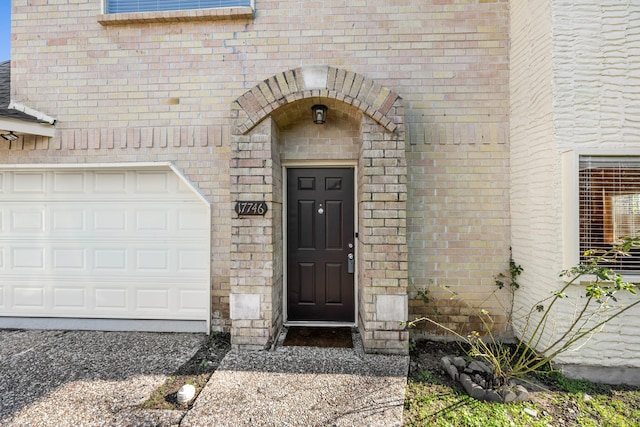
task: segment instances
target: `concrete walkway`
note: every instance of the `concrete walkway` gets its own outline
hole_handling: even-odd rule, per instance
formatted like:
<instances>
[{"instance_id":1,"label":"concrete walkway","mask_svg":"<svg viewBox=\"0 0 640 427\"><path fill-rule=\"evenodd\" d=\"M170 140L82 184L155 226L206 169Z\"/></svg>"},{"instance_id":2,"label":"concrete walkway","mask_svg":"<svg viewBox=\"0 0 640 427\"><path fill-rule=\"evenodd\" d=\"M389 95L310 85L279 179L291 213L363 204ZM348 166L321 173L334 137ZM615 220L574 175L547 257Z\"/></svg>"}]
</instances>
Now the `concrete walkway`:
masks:
<instances>
[{"instance_id":1,"label":"concrete walkway","mask_svg":"<svg viewBox=\"0 0 640 427\"><path fill-rule=\"evenodd\" d=\"M69 331L14 331L0 330L0 426L44 426L397 426L401 425L408 357L363 354L358 342L355 349L323 349L304 347L279 347L272 351L252 352L229 352L189 411L163 411L143 410L136 407L197 351L205 337L198 334L169 334Z\"/></svg>"},{"instance_id":2,"label":"concrete walkway","mask_svg":"<svg viewBox=\"0 0 640 427\"><path fill-rule=\"evenodd\" d=\"M402 425L404 397L409 360L407 356L391 356L364 354L358 342L355 349L328 349L304 347L279 347L275 351L251 352L229 352L198 398L196 403L182 421L181 426L377 426L385 427Z\"/></svg>"}]
</instances>

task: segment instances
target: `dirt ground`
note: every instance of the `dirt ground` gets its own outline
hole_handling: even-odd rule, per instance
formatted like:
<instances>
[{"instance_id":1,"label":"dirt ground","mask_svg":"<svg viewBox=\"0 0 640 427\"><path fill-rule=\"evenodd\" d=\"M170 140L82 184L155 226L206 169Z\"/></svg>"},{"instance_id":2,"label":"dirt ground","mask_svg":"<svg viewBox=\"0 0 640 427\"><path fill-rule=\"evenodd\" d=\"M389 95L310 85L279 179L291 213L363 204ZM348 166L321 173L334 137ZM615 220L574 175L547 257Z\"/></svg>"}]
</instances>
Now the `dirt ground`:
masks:
<instances>
[{"instance_id":1,"label":"dirt ground","mask_svg":"<svg viewBox=\"0 0 640 427\"><path fill-rule=\"evenodd\" d=\"M183 405L178 404L177 399L177 393L181 386L187 383L193 385L196 389L196 396L205 385L224 357L230 348L230 335L221 333L212 333L203 344L193 357L179 368L161 387L156 390L150 398L140 406L145 409L189 409L195 399L189 404Z\"/></svg>"}]
</instances>

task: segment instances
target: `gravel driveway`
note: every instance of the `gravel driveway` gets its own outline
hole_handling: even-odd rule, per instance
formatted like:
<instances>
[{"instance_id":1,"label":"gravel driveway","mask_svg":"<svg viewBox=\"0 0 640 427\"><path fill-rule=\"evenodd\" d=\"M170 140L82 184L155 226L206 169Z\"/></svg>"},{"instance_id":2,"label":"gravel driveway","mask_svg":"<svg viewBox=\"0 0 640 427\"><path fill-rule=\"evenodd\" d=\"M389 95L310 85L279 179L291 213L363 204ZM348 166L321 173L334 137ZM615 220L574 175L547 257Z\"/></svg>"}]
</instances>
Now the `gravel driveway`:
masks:
<instances>
[{"instance_id":1,"label":"gravel driveway","mask_svg":"<svg viewBox=\"0 0 640 427\"><path fill-rule=\"evenodd\" d=\"M0 330L0 426L110 426L169 425L179 423L184 415L182 411L144 411L134 407L146 398L173 372L196 352L205 338L204 334L117 332Z\"/></svg>"},{"instance_id":2,"label":"gravel driveway","mask_svg":"<svg viewBox=\"0 0 640 427\"><path fill-rule=\"evenodd\" d=\"M22 331L0 330L0 426L7 426L248 426L373 426L388 427L401 425L408 363L408 357L364 354L359 339L353 349L325 349L309 347L279 347L272 351L242 352L232 351L227 354L189 411L167 410L142 410L137 407L179 367L193 356L205 341L206 336L202 334L68 331Z\"/></svg>"}]
</instances>

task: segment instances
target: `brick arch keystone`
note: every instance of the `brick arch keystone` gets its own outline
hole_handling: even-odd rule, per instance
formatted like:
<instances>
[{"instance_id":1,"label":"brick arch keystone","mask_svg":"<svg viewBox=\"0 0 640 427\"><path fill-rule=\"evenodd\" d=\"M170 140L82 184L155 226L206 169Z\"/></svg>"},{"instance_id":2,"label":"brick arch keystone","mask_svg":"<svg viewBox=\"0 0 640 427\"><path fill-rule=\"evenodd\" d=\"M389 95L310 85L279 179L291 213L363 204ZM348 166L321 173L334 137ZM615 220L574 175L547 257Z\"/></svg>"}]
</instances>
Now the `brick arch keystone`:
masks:
<instances>
[{"instance_id":1,"label":"brick arch keystone","mask_svg":"<svg viewBox=\"0 0 640 427\"><path fill-rule=\"evenodd\" d=\"M275 75L261 82L246 92L234 101L232 110L236 112L237 124L234 134L245 134L253 128L275 110L288 103L307 98L315 98L320 97L338 100L354 106L385 128L388 132L395 132L401 120L395 114L401 100L399 95L387 88L359 74L341 69L328 66L310 66L289 70Z\"/></svg>"}]
</instances>

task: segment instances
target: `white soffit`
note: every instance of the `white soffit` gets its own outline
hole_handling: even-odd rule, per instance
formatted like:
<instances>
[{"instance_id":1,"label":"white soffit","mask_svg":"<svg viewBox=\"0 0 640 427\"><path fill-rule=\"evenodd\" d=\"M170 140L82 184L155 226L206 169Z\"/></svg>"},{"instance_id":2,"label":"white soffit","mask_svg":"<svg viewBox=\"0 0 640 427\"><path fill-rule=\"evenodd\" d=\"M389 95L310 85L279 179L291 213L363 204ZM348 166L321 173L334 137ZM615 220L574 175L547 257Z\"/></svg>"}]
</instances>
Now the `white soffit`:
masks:
<instances>
[{"instance_id":1,"label":"white soffit","mask_svg":"<svg viewBox=\"0 0 640 427\"><path fill-rule=\"evenodd\" d=\"M48 137L54 137L56 130L53 125L12 119L0 118L0 130L10 132Z\"/></svg>"}]
</instances>

